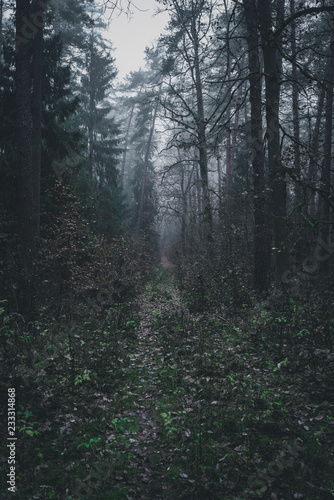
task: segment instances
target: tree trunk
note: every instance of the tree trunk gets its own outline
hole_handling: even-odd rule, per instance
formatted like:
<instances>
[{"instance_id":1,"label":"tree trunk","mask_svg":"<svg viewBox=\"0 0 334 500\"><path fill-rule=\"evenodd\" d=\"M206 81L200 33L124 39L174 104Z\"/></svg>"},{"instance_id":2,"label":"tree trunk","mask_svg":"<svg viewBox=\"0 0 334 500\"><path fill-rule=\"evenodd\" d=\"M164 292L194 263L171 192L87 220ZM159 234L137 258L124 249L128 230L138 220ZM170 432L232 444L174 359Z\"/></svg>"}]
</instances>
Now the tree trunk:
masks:
<instances>
[{"instance_id":1,"label":"tree trunk","mask_svg":"<svg viewBox=\"0 0 334 500\"><path fill-rule=\"evenodd\" d=\"M320 227L320 237L327 247L329 247L331 214L330 198L331 194L331 173L332 151L333 112L334 69L334 17L331 20L331 38L329 59L328 68L328 72L326 84L326 96L325 119L325 132L324 153L322 170L320 187L321 191L320 200L320 215L323 222ZM330 270L330 263L329 254L327 253L320 262L320 272L327 275Z\"/></svg>"},{"instance_id":2,"label":"tree trunk","mask_svg":"<svg viewBox=\"0 0 334 500\"><path fill-rule=\"evenodd\" d=\"M230 168L231 186L232 184L234 171L235 155L236 142L237 138L239 123L240 108L240 104L242 96L243 89L243 85L240 85L240 86L237 93L237 107L234 118L233 132L232 136L231 145L230 164ZM242 59L241 67L243 67L243 61Z\"/></svg>"},{"instance_id":3,"label":"tree trunk","mask_svg":"<svg viewBox=\"0 0 334 500\"><path fill-rule=\"evenodd\" d=\"M229 86L227 92L228 105L226 110L227 118L227 127L226 150L226 193L227 201L226 199L227 207L227 211L229 216L229 208L231 193L232 175L231 168L232 146L231 121L230 113L231 111L231 95L230 82L231 78L230 65L230 55L231 54L227 53L227 66L226 73Z\"/></svg>"},{"instance_id":4,"label":"tree trunk","mask_svg":"<svg viewBox=\"0 0 334 500\"><path fill-rule=\"evenodd\" d=\"M201 181L203 196L203 208L204 216L203 220L205 237L209 244L212 240L212 215L210 199L208 174L207 142L206 137L204 109L202 85L199 57L199 44L197 32L196 33L195 19L192 19L191 29L192 41L194 52L195 83L196 89L197 117L197 133L199 157L199 165L201 177Z\"/></svg>"},{"instance_id":5,"label":"tree trunk","mask_svg":"<svg viewBox=\"0 0 334 500\"><path fill-rule=\"evenodd\" d=\"M43 70L43 39L44 17L44 12L45 4L41 1L41 7L38 1L35 10L34 17L36 28L33 44L33 82L32 105L32 139L33 183L33 206L35 221L36 237L38 240L40 233L40 190L41 168L41 138L42 116L42 92Z\"/></svg>"},{"instance_id":6,"label":"tree trunk","mask_svg":"<svg viewBox=\"0 0 334 500\"><path fill-rule=\"evenodd\" d=\"M125 143L123 155L121 173L121 187L124 188L124 177L126 162L128 145L129 137L133 116L134 114L135 104L134 104L131 109L130 115L127 128L125 139Z\"/></svg>"},{"instance_id":7,"label":"tree trunk","mask_svg":"<svg viewBox=\"0 0 334 500\"><path fill-rule=\"evenodd\" d=\"M220 152L218 151L217 161L217 165L218 185L218 217L220 223L222 220L223 213L222 206L222 170Z\"/></svg>"},{"instance_id":8,"label":"tree trunk","mask_svg":"<svg viewBox=\"0 0 334 500\"><path fill-rule=\"evenodd\" d=\"M323 86L320 93L318 100L317 115L313 130L310 149L310 161L308 169L308 183L312 184L316 184L317 170L317 164L319 153L319 137L321 121L325 97L325 87ZM315 201L315 191L310 188L308 199L308 213L312 216L316 216Z\"/></svg>"},{"instance_id":9,"label":"tree trunk","mask_svg":"<svg viewBox=\"0 0 334 500\"><path fill-rule=\"evenodd\" d=\"M159 105L159 97L156 101L152 122L146 150L144 164L144 174L142 183L142 187L139 207L137 227L137 234L139 234L142 225L142 221L144 205L145 193L147 178L149 162L149 158L150 154L153 135L154 131L155 123Z\"/></svg>"},{"instance_id":10,"label":"tree trunk","mask_svg":"<svg viewBox=\"0 0 334 500\"><path fill-rule=\"evenodd\" d=\"M294 141L294 168L296 176L296 181L294 193L294 202L296 206L301 201L302 193L300 182L299 184L301 173L300 139L299 110L299 93L297 81L297 67L295 61L297 56L295 23L291 22L291 43L292 67L292 101L293 119ZM295 0L290 0L290 14L294 16L295 10Z\"/></svg>"},{"instance_id":11,"label":"tree trunk","mask_svg":"<svg viewBox=\"0 0 334 500\"><path fill-rule=\"evenodd\" d=\"M182 251L184 256L186 254L187 246L187 236L189 224L188 196L190 193L193 174L195 169L195 165L194 164L189 172L188 167L188 162L185 168L181 158L180 151L179 153L179 160L181 168L181 195L182 203L181 226L181 237Z\"/></svg>"},{"instance_id":12,"label":"tree trunk","mask_svg":"<svg viewBox=\"0 0 334 500\"><path fill-rule=\"evenodd\" d=\"M183 166L181 164L181 181L180 185L181 189L182 204L181 225L181 238L182 254L185 255L186 253L186 249L187 243L186 238L187 216L188 209L187 198L187 192L185 186L185 174Z\"/></svg>"},{"instance_id":13,"label":"tree trunk","mask_svg":"<svg viewBox=\"0 0 334 500\"><path fill-rule=\"evenodd\" d=\"M244 0L245 17L247 26L247 34L249 77L250 86L249 95L251 110L251 136L254 202L254 286L260 293L268 288L268 282L270 262L270 248L268 244L268 231L266 223L266 214L267 210L265 192L264 155L263 133L261 104L262 102L262 92L261 73L259 51L259 37L257 31L257 17L254 2L251 0Z\"/></svg>"},{"instance_id":14,"label":"tree trunk","mask_svg":"<svg viewBox=\"0 0 334 500\"><path fill-rule=\"evenodd\" d=\"M2 52L3 34L3 0L0 0L0 65L2 62Z\"/></svg>"},{"instance_id":15,"label":"tree trunk","mask_svg":"<svg viewBox=\"0 0 334 500\"><path fill-rule=\"evenodd\" d=\"M94 120L95 110L96 112L95 106L94 97L92 92L90 92L89 104L88 133L88 170L91 178L94 178L94 164L93 166L94 160L94 131L95 125Z\"/></svg>"},{"instance_id":16,"label":"tree trunk","mask_svg":"<svg viewBox=\"0 0 334 500\"><path fill-rule=\"evenodd\" d=\"M240 85L237 92L236 101L236 106L237 108L234 114L234 121L232 127L232 121L230 116L231 106L231 92L229 88L228 95L228 99L230 103L227 108L228 121L227 130L226 162L226 189L228 213L230 209L229 204L231 196L232 187L234 171L235 155L235 150L238 128L239 123L240 105L242 94L243 89L243 85ZM229 83L231 78L230 65L230 59L228 54L227 69L227 76ZM244 55L241 62L241 68L243 68L244 62Z\"/></svg>"},{"instance_id":17,"label":"tree trunk","mask_svg":"<svg viewBox=\"0 0 334 500\"><path fill-rule=\"evenodd\" d=\"M218 151L217 162L217 166L218 184L218 191L219 201L221 197L222 185L222 171L221 162L221 158Z\"/></svg>"},{"instance_id":18,"label":"tree trunk","mask_svg":"<svg viewBox=\"0 0 334 500\"><path fill-rule=\"evenodd\" d=\"M279 113L280 93L280 72L279 70L280 60L277 56L277 50L280 40L273 31L271 17L272 1L266 0L259 0L259 9L261 13L259 17L261 29L265 79L266 85L266 116L268 147L268 156L272 197L272 207L274 242L275 272L275 281L277 286L281 286L283 276L289 269L289 258L287 236L286 211L286 187L285 170L282 165L280 155ZM280 6L285 2L280 0Z\"/></svg>"},{"instance_id":19,"label":"tree trunk","mask_svg":"<svg viewBox=\"0 0 334 500\"><path fill-rule=\"evenodd\" d=\"M195 198L196 204L196 208L195 213L197 213L197 217L196 218L198 222L198 233L200 238L202 237L203 233L202 228L203 230L203 201L202 188L199 170L198 158L197 161L195 168L195 178L196 194Z\"/></svg>"},{"instance_id":20,"label":"tree trunk","mask_svg":"<svg viewBox=\"0 0 334 500\"><path fill-rule=\"evenodd\" d=\"M18 206L18 230L20 242L19 252L20 282L18 301L20 312L25 315L31 313L32 301L32 289L33 267L35 252L36 220L34 216L33 195L32 143L32 130L31 101L30 52L29 39L27 33L27 24L30 14L30 0L16 0L16 97L17 119L17 184Z\"/></svg>"},{"instance_id":21,"label":"tree trunk","mask_svg":"<svg viewBox=\"0 0 334 500\"><path fill-rule=\"evenodd\" d=\"M93 60L95 56L94 49L94 36L91 34L89 49L89 53L86 57L86 62L87 70L89 77L89 88L88 93L89 97L88 110L89 108L88 125L88 171L92 179L95 177L96 173L94 170L94 156L95 122L96 107L95 92L93 80L94 80L93 73L93 67L94 65Z\"/></svg>"}]
</instances>

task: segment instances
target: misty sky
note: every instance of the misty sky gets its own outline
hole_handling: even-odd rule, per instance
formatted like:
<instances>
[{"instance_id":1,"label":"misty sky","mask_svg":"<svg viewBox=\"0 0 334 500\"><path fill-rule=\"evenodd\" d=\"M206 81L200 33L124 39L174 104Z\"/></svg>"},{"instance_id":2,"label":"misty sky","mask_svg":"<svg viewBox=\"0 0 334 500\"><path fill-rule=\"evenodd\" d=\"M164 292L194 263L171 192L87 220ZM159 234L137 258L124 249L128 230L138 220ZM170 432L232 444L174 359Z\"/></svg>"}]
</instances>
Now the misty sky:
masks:
<instances>
[{"instance_id":1,"label":"misty sky","mask_svg":"<svg viewBox=\"0 0 334 500\"><path fill-rule=\"evenodd\" d=\"M133 14L130 20L124 13L118 17L114 14L109 27L109 33L108 37L112 42L115 49L113 55L116 59L116 65L119 70L118 78L123 78L131 71L137 70L141 67L144 67L144 52L146 45L151 46L151 44L162 32L168 20L168 15L164 13L154 16L159 4L154 0L134 0L135 7L131 9Z\"/></svg>"}]
</instances>

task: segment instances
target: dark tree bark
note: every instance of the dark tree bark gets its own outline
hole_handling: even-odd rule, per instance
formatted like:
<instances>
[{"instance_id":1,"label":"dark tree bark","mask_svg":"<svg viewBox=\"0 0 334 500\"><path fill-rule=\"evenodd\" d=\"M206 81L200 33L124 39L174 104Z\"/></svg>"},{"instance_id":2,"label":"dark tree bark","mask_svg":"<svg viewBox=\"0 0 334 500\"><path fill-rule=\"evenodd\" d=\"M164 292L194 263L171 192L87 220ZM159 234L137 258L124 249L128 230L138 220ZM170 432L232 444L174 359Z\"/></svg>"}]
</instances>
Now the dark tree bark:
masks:
<instances>
[{"instance_id":1,"label":"dark tree bark","mask_svg":"<svg viewBox=\"0 0 334 500\"><path fill-rule=\"evenodd\" d=\"M45 6L44 2L36 2L34 13L34 18L36 30L33 42L33 82L32 105L32 141L33 195L33 207L35 222L36 237L38 240L40 233L40 190L41 168L41 139L42 117L42 92L43 70L43 39L44 17L44 12Z\"/></svg>"},{"instance_id":2,"label":"dark tree bark","mask_svg":"<svg viewBox=\"0 0 334 500\"><path fill-rule=\"evenodd\" d=\"M181 180L180 184L181 190L182 204L181 227L181 240L182 254L185 255L186 251L186 238L187 216L188 210L187 197L187 193L185 187L185 174L184 170L181 165Z\"/></svg>"},{"instance_id":3,"label":"dark tree bark","mask_svg":"<svg viewBox=\"0 0 334 500\"><path fill-rule=\"evenodd\" d=\"M16 96L17 118L17 183L18 205L18 230L20 242L19 257L19 264L21 277L18 301L20 312L27 314L31 313L32 299L31 295L36 238L36 232L33 202L33 180L32 157L32 132L30 59L31 55L29 39L27 32L27 24L30 14L30 0L16 0Z\"/></svg>"},{"instance_id":4,"label":"dark tree bark","mask_svg":"<svg viewBox=\"0 0 334 500\"><path fill-rule=\"evenodd\" d=\"M243 89L243 85L240 85L239 89L238 89L236 101L237 103L237 108L235 112L234 120L232 137L231 144L230 164L231 178L231 184L233 181L235 160L235 156L236 144L237 139L239 124L240 109L240 105L242 97ZM244 61L244 57L241 63L241 67L243 67Z\"/></svg>"},{"instance_id":5,"label":"dark tree bark","mask_svg":"<svg viewBox=\"0 0 334 500\"><path fill-rule=\"evenodd\" d=\"M151 127L147 144L144 163L144 173L142 183L142 187L140 200L139 207L137 227L137 233L139 233L142 226L143 212L144 208L145 194L147 179L149 163L149 159L150 155L153 136L155 125L159 104L159 98L157 98L156 103L154 110Z\"/></svg>"},{"instance_id":6,"label":"dark tree bark","mask_svg":"<svg viewBox=\"0 0 334 500\"><path fill-rule=\"evenodd\" d=\"M299 92L297 80L297 69L296 60L297 56L295 23L291 22L291 45L292 67L292 101L293 117L294 143L294 168L297 182L295 183L294 199L295 206L301 201L302 192L300 183L301 167L300 144L300 136L299 113ZM293 16L295 12L295 0L290 0L290 12Z\"/></svg>"},{"instance_id":7,"label":"dark tree bark","mask_svg":"<svg viewBox=\"0 0 334 500\"><path fill-rule=\"evenodd\" d=\"M126 164L127 152L128 148L129 136L133 117L134 113L135 105L134 103L131 108L128 124L126 132L124 149L122 162L121 173L121 187L124 188L124 177Z\"/></svg>"},{"instance_id":8,"label":"dark tree bark","mask_svg":"<svg viewBox=\"0 0 334 500\"><path fill-rule=\"evenodd\" d=\"M334 17L331 20L331 35L330 48L326 86L325 124L324 156L323 161L320 186L321 190L320 205L320 217L323 222L320 227L320 237L326 245L329 245L330 231L331 206L330 202L331 192L331 174L332 152L333 113L333 101L334 79ZM320 264L320 272L327 274L330 269L330 263L329 254L326 254Z\"/></svg>"},{"instance_id":9,"label":"dark tree bark","mask_svg":"<svg viewBox=\"0 0 334 500\"><path fill-rule=\"evenodd\" d=\"M0 0L0 63L2 63L2 52L3 34L3 0Z\"/></svg>"},{"instance_id":10,"label":"dark tree bark","mask_svg":"<svg viewBox=\"0 0 334 500\"><path fill-rule=\"evenodd\" d=\"M198 151L196 147L194 156L195 160L194 180L196 189L195 190L195 195L194 199L195 203L195 212L198 216L196 218L198 222L197 226L200 239L204 239L203 226L203 217L204 213L203 202L203 193L201 175L199 167L198 156Z\"/></svg>"},{"instance_id":11,"label":"dark tree bark","mask_svg":"<svg viewBox=\"0 0 334 500\"><path fill-rule=\"evenodd\" d=\"M316 184L317 170L317 165L319 154L319 140L321 120L324 105L325 97L325 88L326 87L322 86L319 96L318 100L316 120L314 126L312 134L310 149L310 159L307 176L309 184L314 185ZM308 194L307 203L308 214L314 217L316 215L315 200L315 189L310 189Z\"/></svg>"},{"instance_id":12,"label":"dark tree bark","mask_svg":"<svg viewBox=\"0 0 334 500\"><path fill-rule=\"evenodd\" d=\"M262 88L259 49L259 38L257 30L257 15L254 2L251 0L244 0L244 6L247 29L248 60L250 89L249 89L251 112L251 138L253 179L254 195L254 286L260 292L266 290L268 286L270 259L270 242L268 242L268 231L266 221L266 216L267 210L265 192L264 155L263 133L262 120Z\"/></svg>"},{"instance_id":13,"label":"dark tree bark","mask_svg":"<svg viewBox=\"0 0 334 500\"><path fill-rule=\"evenodd\" d=\"M272 204L271 208L273 219L275 270L275 282L277 286L281 285L283 276L289 270L289 257L287 239L286 208L286 174L281 161L280 152L279 115L280 93L280 58L278 58L278 49L280 42L280 37L276 36L272 24L272 16L273 2L268 0L259 0L258 4L261 14L259 17L262 39L262 47L263 53L266 88L265 94L266 98L266 117L268 148L268 157L272 195ZM284 0L279 0L278 15L283 10L281 4L284 5Z\"/></svg>"},{"instance_id":14,"label":"dark tree bark","mask_svg":"<svg viewBox=\"0 0 334 500\"><path fill-rule=\"evenodd\" d=\"M194 164L189 172L187 165L189 164L185 163L186 167L185 168L181 159L181 155L179 153L179 159L181 167L181 183L180 181L182 204L181 232L181 237L182 251L185 256L187 248L187 231L189 223L188 202L188 197L190 194L192 179L195 168Z\"/></svg>"},{"instance_id":15,"label":"dark tree bark","mask_svg":"<svg viewBox=\"0 0 334 500\"><path fill-rule=\"evenodd\" d=\"M204 215L203 219L205 236L209 244L212 240L212 213L210 199L208 173L207 142L206 136L205 121L203 95L201 74L200 71L199 48L199 42L195 24L197 14L193 12L193 17L191 21L191 35L194 52L195 83L196 89L197 115L197 133L199 157L199 165L203 195L203 209Z\"/></svg>"},{"instance_id":16,"label":"dark tree bark","mask_svg":"<svg viewBox=\"0 0 334 500\"><path fill-rule=\"evenodd\" d=\"M89 107L88 130L88 170L92 179L94 176L93 160L94 150L94 135L95 123L94 116L96 109L94 101L94 97L92 92L89 93Z\"/></svg>"},{"instance_id":17,"label":"dark tree bark","mask_svg":"<svg viewBox=\"0 0 334 500\"><path fill-rule=\"evenodd\" d=\"M230 112L231 104L228 105L227 110L228 121L227 128L226 162L226 186L227 204L229 205L230 200L231 196L234 173L235 155L235 151L238 129L239 124L240 104L242 96L243 89L243 85L240 85L237 93L236 100L236 104L237 108L234 114L233 126L232 124L232 120L230 116ZM229 82L231 78L230 71L230 59L228 55L227 70L227 76ZM231 101L231 92L229 92L228 100ZM243 67L244 61L244 57L241 62L241 67Z\"/></svg>"},{"instance_id":18,"label":"dark tree bark","mask_svg":"<svg viewBox=\"0 0 334 500\"><path fill-rule=\"evenodd\" d=\"M226 112L228 118L227 125L226 150L226 188L227 204L229 205L231 195L232 175L232 165L231 167L232 159L232 142L231 123L231 119L230 115L231 111L231 102L230 104L231 96L231 90L232 89L228 88L228 101L229 103L227 107ZM226 63L227 67L226 72L228 81L230 86L231 74L230 65L230 55L228 51L227 56L227 61Z\"/></svg>"}]
</instances>

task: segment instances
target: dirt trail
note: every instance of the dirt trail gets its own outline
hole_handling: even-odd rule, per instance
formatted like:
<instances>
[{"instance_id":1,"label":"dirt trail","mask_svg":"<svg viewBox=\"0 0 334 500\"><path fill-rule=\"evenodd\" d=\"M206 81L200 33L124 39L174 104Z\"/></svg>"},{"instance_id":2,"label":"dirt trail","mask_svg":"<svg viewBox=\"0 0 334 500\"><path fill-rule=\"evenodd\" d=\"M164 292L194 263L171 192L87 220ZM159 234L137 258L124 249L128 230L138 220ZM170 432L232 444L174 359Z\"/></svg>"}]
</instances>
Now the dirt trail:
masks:
<instances>
[{"instance_id":1,"label":"dirt trail","mask_svg":"<svg viewBox=\"0 0 334 500\"><path fill-rule=\"evenodd\" d=\"M158 319L164 316L167 312L180 306L180 301L176 287L169 286L168 298L163 300L152 288L148 288L141 298L139 317L140 323L136 338L136 348L130 355L130 364L124 384L128 393L123 395L125 403L123 412L118 418L127 420L128 425L133 423L133 428L125 431L130 437L124 451L130 459L126 465L132 469L128 479L121 475L115 486L122 487L124 481L131 485L127 498L155 499L169 498L167 491L168 487L166 473L172 458L162 441L163 431L163 422L159 412L159 403L164 394L160 383L159 368L166 362L161 332L158 326ZM166 267L170 264L166 262Z\"/></svg>"},{"instance_id":2,"label":"dirt trail","mask_svg":"<svg viewBox=\"0 0 334 500\"><path fill-rule=\"evenodd\" d=\"M175 266L164 254L161 258L161 263L164 269L169 270L173 269Z\"/></svg>"}]
</instances>

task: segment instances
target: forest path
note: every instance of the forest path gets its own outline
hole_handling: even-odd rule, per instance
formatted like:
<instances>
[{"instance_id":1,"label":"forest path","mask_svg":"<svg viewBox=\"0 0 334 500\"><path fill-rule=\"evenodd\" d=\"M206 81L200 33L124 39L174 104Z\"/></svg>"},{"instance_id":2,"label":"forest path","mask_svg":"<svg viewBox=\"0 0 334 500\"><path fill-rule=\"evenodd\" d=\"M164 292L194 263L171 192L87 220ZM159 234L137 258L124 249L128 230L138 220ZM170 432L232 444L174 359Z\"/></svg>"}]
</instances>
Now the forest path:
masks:
<instances>
[{"instance_id":1,"label":"forest path","mask_svg":"<svg viewBox=\"0 0 334 500\"><path fill-rule=\"evenodd\" d=\"M117 415L118 427L129 439L124 448L123 452L127 459L124 463L124 469L128 474L115 476L114 488L122 488L124 482L128 485L126 498L136 498L149 499L170 498L167 492L169 480L167 476L172 460L173 449L168 449L164 427L164 420L161 414L165 410L164 401L170 389L164 382L166 369L173 361L173 357L164 339L164 331L175 319L179 320L183 314L179 291L171 277L164 277L163 281L147 285L146 289L139 299L139 324L134 347L128 355L129 359L129 365L126 370L126 376L123 382L123 392L124 410Z\"/></svg>"}]
</instances>

